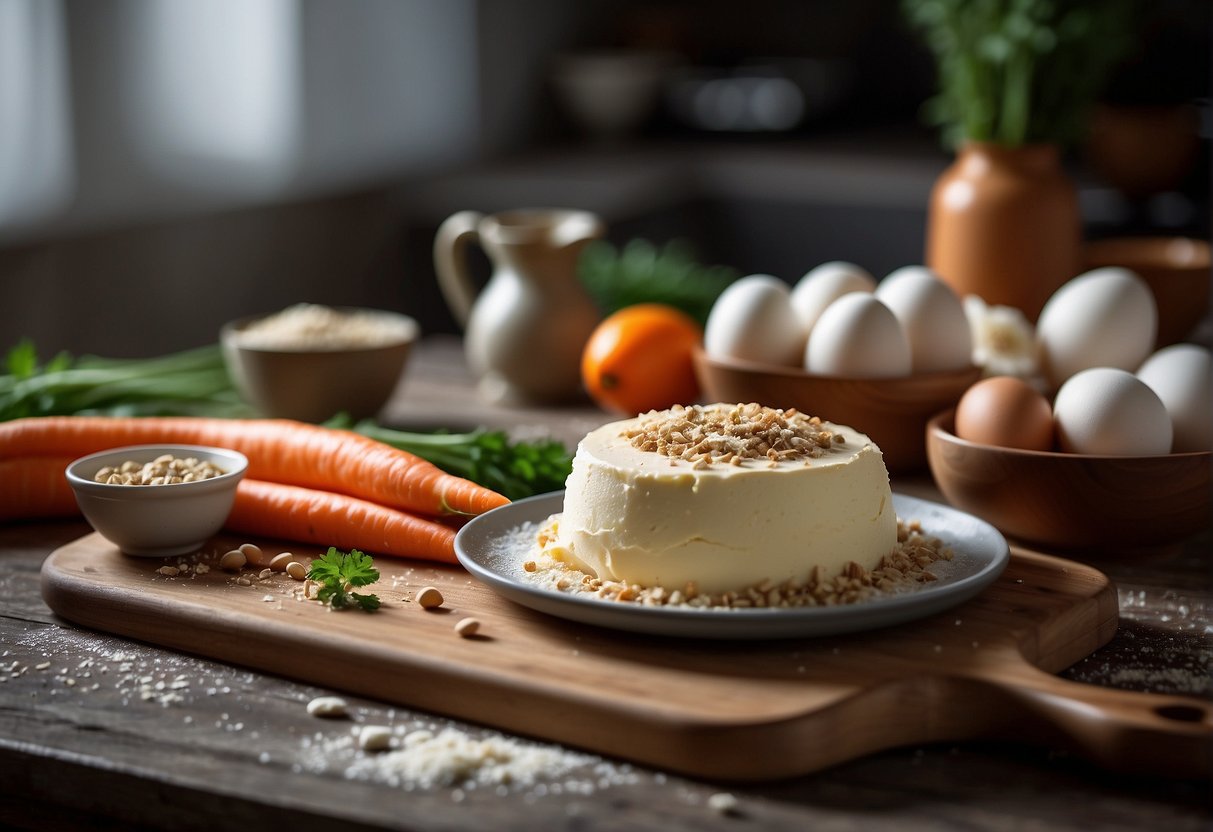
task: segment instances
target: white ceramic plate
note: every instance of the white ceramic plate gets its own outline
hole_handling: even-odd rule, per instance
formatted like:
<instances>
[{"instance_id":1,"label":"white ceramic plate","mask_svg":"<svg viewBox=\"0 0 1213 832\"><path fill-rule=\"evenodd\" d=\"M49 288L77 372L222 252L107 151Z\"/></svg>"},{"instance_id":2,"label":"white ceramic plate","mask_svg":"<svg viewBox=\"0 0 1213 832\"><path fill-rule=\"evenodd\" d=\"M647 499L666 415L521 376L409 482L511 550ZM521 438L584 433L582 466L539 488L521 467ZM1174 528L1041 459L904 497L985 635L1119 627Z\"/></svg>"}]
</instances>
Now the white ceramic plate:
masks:
<instances>
[{"instance_id":1,"label":"white ceramic plate","mask_svg":"<svg viewBox=\"0 0 1213 832\"><path fill-rule=\"evenodd\" d=\"M894 493L894 507L900 519L920 522L924 533L938 538L953 549L953 559L931 565L939 580L848 605L800 608L735 609L699 609L683 607L649 607L571 594L543 587L529 580L522 566L531 550L518 538L521 525L542 522L563 508L563 491L516 501L473 519L458 532L455 541L456 555L466 569L504 597L537 611L586 624L657 635L725 639L752 639L823 636L876 629L932 615L972 598L999 577L1009 559L1008 543L993 526L973 516L943 505Z\"/></svg>"}]
</instances>

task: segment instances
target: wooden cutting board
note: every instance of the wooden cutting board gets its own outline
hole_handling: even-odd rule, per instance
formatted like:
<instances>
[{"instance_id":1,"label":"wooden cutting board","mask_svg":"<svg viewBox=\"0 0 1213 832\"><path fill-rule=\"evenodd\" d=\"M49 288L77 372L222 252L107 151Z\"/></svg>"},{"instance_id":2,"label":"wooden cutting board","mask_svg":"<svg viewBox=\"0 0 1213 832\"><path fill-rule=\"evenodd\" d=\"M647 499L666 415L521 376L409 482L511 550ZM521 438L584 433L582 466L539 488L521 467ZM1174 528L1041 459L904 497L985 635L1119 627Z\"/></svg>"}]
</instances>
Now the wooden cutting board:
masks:
<instances>
[{"instance_id":1,"label":"wooden cutting board","mask_svg":"<svg viewBox=\"0 0 1213 832\"><path fill-rule=\"evenodd\" d=\"M385 603L378 613L338 612L292 597L301 585L280 572L246 587L215 567L205 574L165 577L156 571L165 561L129 558L95 533L62 547L47 558L42 571L42 595L55 613L78 624L388 702L442 714L691 775L730 780L753 780L800 775L882 749L912 744L994 738L1034 741L1074 751L1110 768L1207 778L1213 741L1213 705L1200 699L1112 690L1067 681L1052 676L1110 640L1117 628L1117 597L1108 577L1087 566L1016 549L1004 575L980 597L931 619L862 635L753 643L712 642L631 635L553 619L502 599L458 568L377 558L383 578L373 588ZM423 611L411 598L425 584L439 587L447 601L439 611ZM452 627L466 615L481 620L481 636L460 639ZM219 553L240 541L216 540ZM266 544L267 557L286 549Z\"/></svg>"}]
</instances>

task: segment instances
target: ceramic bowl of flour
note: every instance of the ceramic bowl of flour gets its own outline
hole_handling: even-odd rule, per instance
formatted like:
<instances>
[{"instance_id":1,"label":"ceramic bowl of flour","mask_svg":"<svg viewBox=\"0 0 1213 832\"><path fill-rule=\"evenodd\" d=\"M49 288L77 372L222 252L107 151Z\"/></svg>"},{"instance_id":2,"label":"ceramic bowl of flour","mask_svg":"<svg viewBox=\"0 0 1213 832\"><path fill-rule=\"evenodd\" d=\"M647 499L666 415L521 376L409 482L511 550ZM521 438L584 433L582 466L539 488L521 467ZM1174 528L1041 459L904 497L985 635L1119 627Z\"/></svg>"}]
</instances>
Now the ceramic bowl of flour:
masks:
<instances>
[{"instance_id":1,"label":"ceramic bowl of flour","mask_svg":"<svg viewBox=\"0 0 1213 832\"><path fill-rule=\"evenodd\" d=\"M390 399L401 381L412 347L421 332L416 321L409 316L384 310L301 304L271 315L246 318L228 323L221 329L220 338L225 361L237 390L261 415L318 423L342 412L355 419L375 416Z\"/></svg>"}]
</instances>

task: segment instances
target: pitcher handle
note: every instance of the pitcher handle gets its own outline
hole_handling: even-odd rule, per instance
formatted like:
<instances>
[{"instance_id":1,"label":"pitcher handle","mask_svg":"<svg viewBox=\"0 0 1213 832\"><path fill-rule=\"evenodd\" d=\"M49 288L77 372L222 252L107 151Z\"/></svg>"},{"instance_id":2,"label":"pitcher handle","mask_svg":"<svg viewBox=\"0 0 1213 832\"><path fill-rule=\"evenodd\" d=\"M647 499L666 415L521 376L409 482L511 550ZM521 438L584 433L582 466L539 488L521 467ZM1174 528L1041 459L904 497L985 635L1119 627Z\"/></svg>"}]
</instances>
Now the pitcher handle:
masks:
<instances>
[{"instance_id":1,"label":"pitcher handle","mask_svg":"<svg viewBox=\"0 0 1213 832\"><path fill-rule=\"evenodd\" d=\"M474 211L462 211L449 216L439 228L435 237L433 252L434 263L440 289L453 315L461 327L466 326L477 290L467 270L466 247L469 242L479 239L477 229L483 215Z\"/></svg>"}]
</instances>

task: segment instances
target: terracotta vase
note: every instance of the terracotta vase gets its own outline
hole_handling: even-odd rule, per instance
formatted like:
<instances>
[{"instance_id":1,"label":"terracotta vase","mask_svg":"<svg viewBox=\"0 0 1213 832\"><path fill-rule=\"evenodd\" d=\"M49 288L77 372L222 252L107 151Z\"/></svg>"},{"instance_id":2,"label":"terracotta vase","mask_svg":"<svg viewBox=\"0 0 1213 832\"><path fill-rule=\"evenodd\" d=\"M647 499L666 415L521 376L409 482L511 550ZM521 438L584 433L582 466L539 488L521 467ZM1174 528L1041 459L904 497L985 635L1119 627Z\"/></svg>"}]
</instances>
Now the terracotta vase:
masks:
<instances>
[{"instance_id":1,"label":"terracotta vase","mask_svg":"<svg viewBox=\"0 0 1213 832\"><path fill-rule=\"evenodd\" d=\"M961 148L955 161L941 176L932 190L927 224L926 263L962 297L974 293L990 304L1013 306L1034 321L1048 297L1080 270L1082 253L1082 224L1075 186L1061 167L1059 149L1051 145L1034 145L1012 148L986 143L968 143Z\"/></svg>"}]
</instances>

